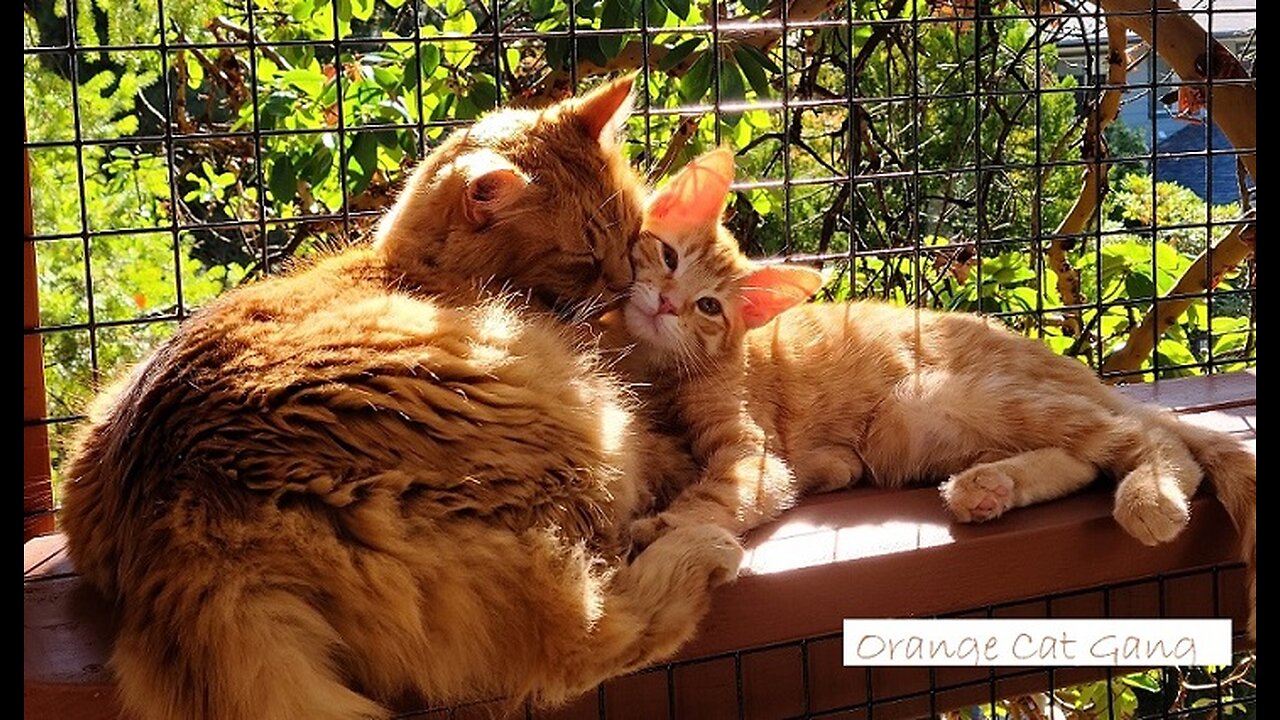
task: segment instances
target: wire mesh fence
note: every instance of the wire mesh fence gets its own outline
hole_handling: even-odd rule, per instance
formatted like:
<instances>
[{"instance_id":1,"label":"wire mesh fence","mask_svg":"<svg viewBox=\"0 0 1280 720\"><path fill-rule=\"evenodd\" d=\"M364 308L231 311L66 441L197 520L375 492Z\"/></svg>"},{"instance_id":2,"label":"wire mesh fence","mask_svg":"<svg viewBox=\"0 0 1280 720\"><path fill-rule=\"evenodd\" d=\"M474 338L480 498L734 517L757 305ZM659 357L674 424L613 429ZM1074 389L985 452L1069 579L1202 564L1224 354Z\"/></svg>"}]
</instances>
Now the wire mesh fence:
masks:
<instances>
[{"instance_id":1,"label":"wire mesh fence","mask_svg":"<svg viewBox=\"0 0 1280 720\"><path fill-rule=\"evenodd\" d=\"M606 683L568 707L547 712L525 709L526 720L605 720L612 718L696 718L708 720L756 718L821 718L901 720L942 717L946 720L1049 719L1167 720L1173 718L1257 717L1255 655L1238 653L1232 665L1196 668L1167 667L1156 669L971 667L868 668L842 666L842 636L839 632L659 665ZM1242 596L1238 589L1242 568L1230 564L991 605L947 615L967 618L1198 617L1210 614L1240 616ZM409 710L399 717L409 720L455 720L499 716L506 710L501 701L440 709Z\"/></svg>"},{"instance_id":2,"label":"wire mesh fence","mask_svg":"<svg viewBox=\"0 0 1280 720\"><path fill-rule=\"evenodd\" d=\"M95 388L166 337L184 317L220 292L285 266L294 255L360 237L391 200L405 169L452 130L498 104L545 104L612 72L639 71L643 80L625 151L655 179L715 143L737 152L740 174L728 222L751 254L803 256L832 270L825 298L878 297L901 303L997 314L1015 328L1122 380L1233 370L1256 362L1252 252L1253 147L1233 147L1215 124L1214 99L1233 87L1251 86L1256 37L1253 1L1164 3L1138 12L1087 4L1001 0L486 0L28 0L24 5L24 91L40 319L23 330L41 339L47 408L24 422L51 430L54 458ZM1182 79L1152 50L1175 17L1204 28L1201 75Z\"/></svg>"}]
</instances>

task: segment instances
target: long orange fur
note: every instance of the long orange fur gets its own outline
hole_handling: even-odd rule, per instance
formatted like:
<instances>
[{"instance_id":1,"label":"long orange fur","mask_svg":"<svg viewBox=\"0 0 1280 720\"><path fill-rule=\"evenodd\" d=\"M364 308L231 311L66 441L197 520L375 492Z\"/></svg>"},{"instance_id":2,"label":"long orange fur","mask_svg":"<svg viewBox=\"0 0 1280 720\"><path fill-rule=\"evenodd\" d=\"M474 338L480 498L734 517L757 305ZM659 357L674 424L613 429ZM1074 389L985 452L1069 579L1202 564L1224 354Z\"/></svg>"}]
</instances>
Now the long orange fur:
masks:
<instances>
[{"instance_id":1,"label":"long orange fur","mask_svg":"<svg viewBox=\"0 0 1280 720\"><path fill-rule=\"evenodd\" d=\"M540 307L608 300L632 280L627 250L640 231L642 190L613 139L629 107L629 79L543 111L498 111L454 135L422 162L378 230L376 242L230 293L200 312L99 401L70 459L62 519L76 568L118 608L119 628L111 661L125 706L139 718L195 720L384 718L397 700L412 695L443 704L496 697L555 704L612 676L669 654L692 633L714 585L734 576L741 551L731 534L708 524L673 532L627 563L626 523L646 506L652 487L678 481L693 469L672 440L647 429L629 396L585 340Z\"/></svg>"}]
</instances>

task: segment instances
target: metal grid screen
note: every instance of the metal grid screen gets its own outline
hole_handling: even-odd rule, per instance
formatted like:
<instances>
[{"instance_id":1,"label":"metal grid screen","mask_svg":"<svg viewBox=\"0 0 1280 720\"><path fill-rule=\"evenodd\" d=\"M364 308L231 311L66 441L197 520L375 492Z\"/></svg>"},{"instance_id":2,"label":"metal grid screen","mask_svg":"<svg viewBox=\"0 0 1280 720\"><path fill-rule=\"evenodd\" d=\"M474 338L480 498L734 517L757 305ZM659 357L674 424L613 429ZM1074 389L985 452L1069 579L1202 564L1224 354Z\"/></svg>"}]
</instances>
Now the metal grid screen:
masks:
<instances>
[{"instance_id":1,"label":"metal grid screen","mask_svg":"<svg viewBox=\"0 0 1280 720\"><path fill-rule=\"evenodd\" d=\"M1188 0L1138 12L1062 1L968 0L486 0L220 0L26 0L24 7L24 95L34 223L26 242L33 250L39 317L26 320L23 340L38 338L46 407L27 412L24 424L51 430L55 484L59 450L95 388L158 343L192 310L224 290L275 270L310 248L356 238L389 203L406 168L451 130L495 105L547 103L610 73L636 69L643 80L626 152L656 179L714 143L736 149L740 174L728 221L751 254L804 256L833 270L826 298L865 297L1000 315L1013 327L1120 379L1144 379L1236 369L1255 362L1251 146L1233 147L1214 99L1253 88L1254 0ZM1191 58L1157 56L1160 33L1183 33L1180 21L1208 31ZM1184 80L1172 71L1181 62L1200 74Z\"/></svg>"},{"instance_id":2,"label":"metal grid screen","mask_svg":"<svg viewBox=\"0 0 1280 720\"><path fill-rule=\"evenodd\" d=\"M545 713L526 707L524 720L602 720L620 718L725 720L753 718L812 718L852 720L938 718L945 720L1148 720L1180 718L1256 718L1256 656L1242 652L1231 666L1142 670L1118 670L1095 668L842 668L842 635L836 633L660 665L607 682L568 707ZM968 618L1177 617L1238 614L1243 568L1231 564L993 605L947 616ZM468 720L503 716L508 710L500 701L451 708L410 711L398 717L408 720Z\"/></svg>"}]
</instances>

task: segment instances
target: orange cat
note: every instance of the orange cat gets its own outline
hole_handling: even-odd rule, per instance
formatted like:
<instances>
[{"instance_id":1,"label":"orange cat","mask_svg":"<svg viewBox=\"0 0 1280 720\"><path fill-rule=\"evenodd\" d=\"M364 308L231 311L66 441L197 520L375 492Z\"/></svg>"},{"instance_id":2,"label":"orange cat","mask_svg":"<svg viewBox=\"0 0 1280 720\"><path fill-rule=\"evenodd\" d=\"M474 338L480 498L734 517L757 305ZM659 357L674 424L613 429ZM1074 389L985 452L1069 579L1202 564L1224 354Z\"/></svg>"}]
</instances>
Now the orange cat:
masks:
<instances>
[{"instance_id":1,"label":"orange cat","mask_svg":"<svg viewBox=\"0 0 1280 720\"><path fill-rule=\"evenodd\" d=\"M629 109L630 79L545 111L499 111L455 134L423 161L378 230L376 242L230 293L193 317L98 403L69 463L62 518L76 566L120 611L112 661L125 707L139 718L193 720L386 718L389 704L410 695L441 703L501 697L552 704L674 651L694 630L713 585L734 576L742 551L727 531L707 524L673 531L626 564L626 524L647 505L652 488L693 470L669 438L652 433L634 415L633 401L595 354L553 315L525 306L525 295L550 305L606 299L631 282L628 249L640 232L642 189L616 146L615 133Z\"/></svg>"},{"instance_id":2,"label":"orange cat","mask_svg":"<svg viewBox=\"0 0 1280 720\"><path fill-rule=\"evenodd\" d=\"M816 271L796 266L755 264L741 255L733 237L718 223L733 174L733 155L721 149L693 161L649 201L643 235L632 251L636 280L624 312L626 329L636 345L623 366L669 396L706 474L657 517L638 521L632 532L641 543L673 527L714 521L738 534L775 516L803 494L867 482L889 487L944 478L941 497L960 521L988 521L1013 508L1059 497L1085 486L1103 470L1119 478L1114 516L1129 533L1148 545L1171 539L1188 523L1188 502L1206 471L1241 532L1252 585L1255 565L1256 459L1230 436L1181 424L1170 414L1132 402L1100 383L1086 367L979 316L902 308L874 302L805 305L780 314L806 300L823 282Z\"/></svg>"}]
</instances>

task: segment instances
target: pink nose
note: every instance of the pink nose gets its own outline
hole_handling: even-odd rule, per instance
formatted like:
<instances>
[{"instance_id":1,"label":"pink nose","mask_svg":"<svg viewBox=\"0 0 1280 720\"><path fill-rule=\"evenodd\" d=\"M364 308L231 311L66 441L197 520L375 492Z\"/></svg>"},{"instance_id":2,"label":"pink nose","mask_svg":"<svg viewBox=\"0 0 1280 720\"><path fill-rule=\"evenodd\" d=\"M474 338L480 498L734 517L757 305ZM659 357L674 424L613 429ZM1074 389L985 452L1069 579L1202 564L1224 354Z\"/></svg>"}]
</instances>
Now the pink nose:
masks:
<instances>
[{"instance_id":1,"label":"pink nose","mask_svg":"<svg viewBox=\"0 0 1280 720\"><path fill-rule=\"evenodd\" d=\"M673 315L677 314L677 309L666 296L660 295L659 298L660 303L656 314L669 314Z\"/></svg>"}]
</instances>

